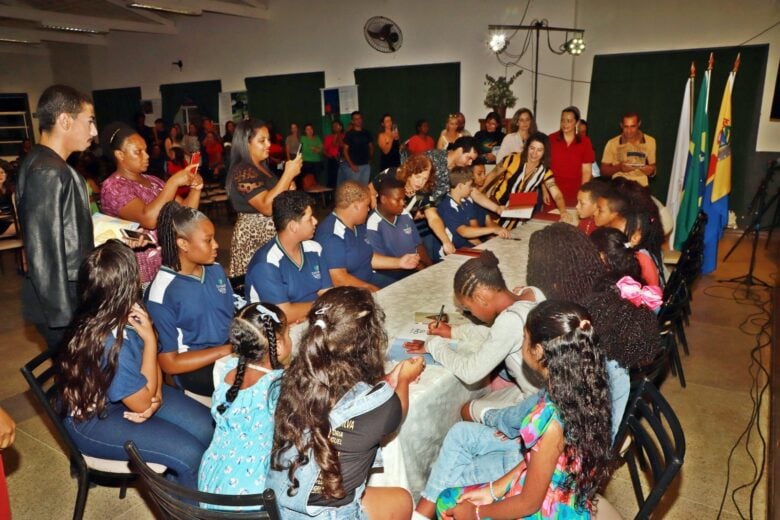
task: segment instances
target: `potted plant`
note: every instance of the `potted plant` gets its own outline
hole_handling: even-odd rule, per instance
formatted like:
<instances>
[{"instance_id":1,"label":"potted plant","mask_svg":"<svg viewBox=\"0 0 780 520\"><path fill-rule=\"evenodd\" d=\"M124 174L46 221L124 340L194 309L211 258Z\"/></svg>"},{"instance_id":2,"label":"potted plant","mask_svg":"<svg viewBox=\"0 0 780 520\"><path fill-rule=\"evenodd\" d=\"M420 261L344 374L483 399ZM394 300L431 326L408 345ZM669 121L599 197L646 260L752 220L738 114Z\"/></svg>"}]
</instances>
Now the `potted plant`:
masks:
<instances>
[{"instance_id":1,"label":"potted plant","mask_svg":"<svg viewBox=\"0 0 780 520\"><path fill-rule=\"evenodd\" d=\"M514 107L518 98L512 93L511 86L516 78L522 74L523 70L521 69L509 77L501 76L495 78L486 74L486 79L485 84L488 88L484 102L485 106L498 113L503 119L506 115L506 109Z\"/></svg>"}]
</instances>

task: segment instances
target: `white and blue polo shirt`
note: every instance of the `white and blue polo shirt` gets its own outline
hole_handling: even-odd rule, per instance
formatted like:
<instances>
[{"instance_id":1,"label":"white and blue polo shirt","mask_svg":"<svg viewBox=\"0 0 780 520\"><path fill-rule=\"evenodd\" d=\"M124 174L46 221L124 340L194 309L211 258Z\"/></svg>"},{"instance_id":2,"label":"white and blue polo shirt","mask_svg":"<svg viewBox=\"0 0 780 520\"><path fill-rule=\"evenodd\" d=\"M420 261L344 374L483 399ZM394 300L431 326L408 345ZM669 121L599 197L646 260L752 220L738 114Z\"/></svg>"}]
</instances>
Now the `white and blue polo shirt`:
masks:
<instances>
[{"instance_id":1,"label":"white and blue polo shirt","mask_svg":"<svg viewBox=\"0 0 780 520\"><path fill-rule=\"evenodd\" d=\"M315 239L322 247L322 258L329 269L345 268L350 275L354 276L367 283L372 283L373 271L371 265L373 250L367 239L366 225L357 225L354 229L350 229L332 212L317 227Z\"/></svg>"},{"instance_id":2,"label":"white and blue polo shirt","mask_svg":"<svg viewBox=\"0 0 780 520\"><path fill-rule=\"evenodd\" d=\"M257 250L249 264L245 280L245 296L249 302L266 302L278 305L284 303L303 303L312 302L318 298L318 291L332 287L332 283L328 269L321 258L322 246L313 240L304 241L299 245L302 255L302 265L297 265L284 249L279 241L278 236Z\"/></svg>"},{"instance_id":3,"label":"white and blue polo shirt","mask_svg":"<svg viewBox=\"0 0 780 520\"><path fill-rule=\"evenodd\" d=\"M158 332L158 340L161 353L191 351L226 344L228 340L230 324L234 315L233 292L227 276L220 264L204 265L201 277L180 274L167 267L163 266L150 285L145 296L146 306Z\"/></svg>"}]
</instances>

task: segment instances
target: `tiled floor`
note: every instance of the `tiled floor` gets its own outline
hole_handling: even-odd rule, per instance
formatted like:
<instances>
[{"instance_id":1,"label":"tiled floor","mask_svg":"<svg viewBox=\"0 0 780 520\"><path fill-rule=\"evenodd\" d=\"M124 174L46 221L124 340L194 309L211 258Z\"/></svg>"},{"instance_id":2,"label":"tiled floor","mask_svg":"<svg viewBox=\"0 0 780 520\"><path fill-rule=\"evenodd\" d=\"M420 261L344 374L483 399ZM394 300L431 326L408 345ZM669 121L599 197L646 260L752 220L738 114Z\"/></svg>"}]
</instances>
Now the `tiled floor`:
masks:
<instances>
[{"instance_id":1,"label":"tiled floor","mask_svg":"<svg viewBox=\"0 0 780 520\"><path fill-rule=\"evenodd\" d=\"M682 359L689 387L681 389L676 379L669 378L661 388L680 418L686 435L687 453L681 474L665 497L656 517L691 520L715 518L724 490L729 452L745 428L752 413L750 362L758 325L750 323L744 327L752 334L741 333L737 328L757 308L733 302L732 295L744 298L745 290L734 291L734 284L718 284L719 279L747 273L750 250L744 243L727 263L721 263L715 274L701 279L695 290L691 323L686 331L692 354ZM21 320L19 299L20 279L15 273L12 255L7 253L0 258L5 269L0 276L0 296L4 302L5 316L0 325L0 403L17 421L17 437L13 447L3 452L14 519L37 520L70 518L75 500L76 483L69 475L69 464L40 413L33 406L18 368L44 348L34 329ZM138 491L130 488L126 499L118 500L118 489L99 487L90 490L85 519L144 519L155 517ZM731 469L731 481L722 519L739 518L730 491L753 480L754 469L743 447L736 450ZM636 510L628 474L623 468L616 474L605 495L628 519ZM779 236L766 251L761 244L756 274L771 283L775 282L780 246ZM766 517L766 482L765 478L758 487L753 513L757 519ZM218 234L221 245L220 259L226 264L226 252L229 248L229 229L221 225ZM749 487L737 494L737 501L744 516L748 516ZM765 395L759 422L764 435L768 435L767 411L769 396ZM762 454L755 428L749 438L755 454ZM770 353L767 347L758 356L767 367ZM755 296L767 301L767 291L754 291ZM726 236L723 247L734 242L735 236Z\"/></svg>"}]
</instances>

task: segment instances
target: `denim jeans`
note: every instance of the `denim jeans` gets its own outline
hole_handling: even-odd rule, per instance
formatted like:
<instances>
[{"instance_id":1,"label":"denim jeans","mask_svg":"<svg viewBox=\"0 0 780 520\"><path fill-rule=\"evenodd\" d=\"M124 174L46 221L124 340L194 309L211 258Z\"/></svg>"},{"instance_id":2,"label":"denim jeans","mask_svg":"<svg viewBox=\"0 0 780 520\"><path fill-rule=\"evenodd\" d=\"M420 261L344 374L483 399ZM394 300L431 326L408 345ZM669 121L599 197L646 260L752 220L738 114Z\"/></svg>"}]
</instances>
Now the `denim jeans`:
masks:
<instances>
[{"instance_id":1,"label":"denim jeans","mask_svg":"<svg viewBox=\"0 0 780 520\"><path fill-rule=\"evenodd\" d=\"M496 429L481 424L468 422L458 422L450 429L445 438L436 461L433 465L425 488L421 496L434 503L439 495L447 487L462 486L486 482L499 478L515 467L522 459L519 442L511 439L501 439L495 435Z\"/></svg>"},{"instance_id":2,"label":"denim jeans","mask_svg":"<svg viewBox=\"0 0 780 520\"><path fill-rule=\"evenodd\" d=\"M344 182L348 180L356 181L364 185L367 185L370 179L371 169L370 164L361 165L357 165L358 171L356 172L352 171L348 162L344 160L342 160L339 166L337 182L337 186L339 186Z\"/></svg>"},{"instance_id":3,"label":"denim jeans","mask_svg":"<svg viewBox=\"0 0 780 520\"><path fill-rule=\"evenodd\" d=\"M163 404L152 417L140 424L133 423L123 417L126 407L121 403L110 403L106 408L102 418L95 417L78 423L69 417L63 423L80 451L94 457L118 460L129 460L124 448L125 441L133 440L145 461L164 464L174 475L177 483L197 490L197 476L201 458L212 439L214 429L209 409L184 395L181 391L164 385L163 390Z\"/></svg>"}]
</instances>

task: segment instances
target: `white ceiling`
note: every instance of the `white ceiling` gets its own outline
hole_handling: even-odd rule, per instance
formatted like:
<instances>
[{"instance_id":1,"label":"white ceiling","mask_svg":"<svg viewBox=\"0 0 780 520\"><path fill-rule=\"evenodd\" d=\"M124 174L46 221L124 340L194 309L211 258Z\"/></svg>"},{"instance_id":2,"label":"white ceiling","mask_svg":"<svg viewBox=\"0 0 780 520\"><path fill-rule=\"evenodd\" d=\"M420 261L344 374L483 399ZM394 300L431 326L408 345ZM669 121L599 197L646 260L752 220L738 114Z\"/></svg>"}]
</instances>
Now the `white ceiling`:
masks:
<instances>
[{"instance_id":1,"label":"white ceiling","mask_svg":"<svg viewBox=\"0 0 780 520\"><path fill-rule=\"evenodd\" d=\"M258 19L268 19L268 8L266 0L134 0L52 0L0 0L0 49L5 45L17 45L21 43L37 44L48 41L98 45L107 45L105 35L112 31L123 31L164 34L177 34L176 20L186 16L200 16L207 12ZM154 7L155 10L131 7L133 3Z\"/></svg>"}]
</instances>

